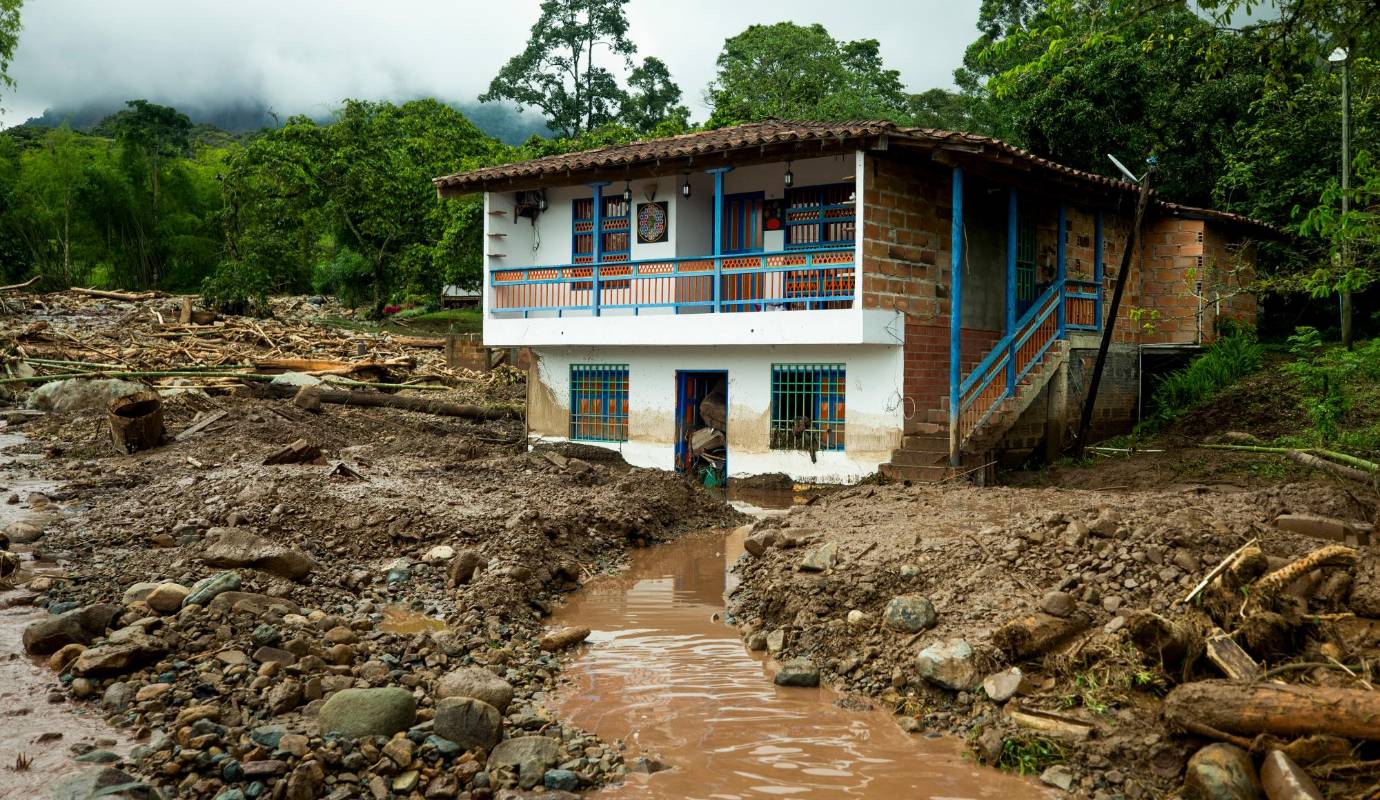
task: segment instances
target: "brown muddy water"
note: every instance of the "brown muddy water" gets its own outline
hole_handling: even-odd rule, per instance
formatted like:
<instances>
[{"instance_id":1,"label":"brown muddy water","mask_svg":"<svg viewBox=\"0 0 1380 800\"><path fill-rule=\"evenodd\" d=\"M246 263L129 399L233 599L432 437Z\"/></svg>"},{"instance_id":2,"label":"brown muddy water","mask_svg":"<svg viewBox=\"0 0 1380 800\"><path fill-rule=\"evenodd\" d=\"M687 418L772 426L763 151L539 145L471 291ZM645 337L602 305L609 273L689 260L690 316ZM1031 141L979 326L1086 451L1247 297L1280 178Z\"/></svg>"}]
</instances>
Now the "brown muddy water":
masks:
<instances>
[{"instance_id":1,"label":"brown muddy water","mask_svg":"<svg viewBox=\"0 0 1380 800\"><path fill-rule=\"evenodd\" d=\"M0 799L41 797L52 780L90 767L73 761L72 745L80 744L125 754L133 743L103 720L92 708L76 706L60 693L57 677L41 660L28 657L22 647L22 631L30 623L44 618L48 612L31 606L32 596L22 585L38 575L61 577L63 571L54 563L34 559L34 547L16 545L11 548L21 559L20 573L10 577L11 585L0 585ZM0 432L0 528L17 521L41 522L66 511L60 504L33 502L32 494L44 495L57 489L56 484L35 479L28 463L37 456L17 455L12 451L26 441L21 435ZM31 762L27 769L14 769L21 756ZM2 502L10 494L18 495L19 503Z\"/></svg>"},{"instance_id":2,"label":"brown muddy water","mask_svg":"<svg viewBox=\"0 0 1380 800\"><path fill-rule=\"evenodd\" d=\"M649 775L633 771L624 784L595 793L598 798L737 800L751 798L825 798L848 797L951 800L963 798L1044 798L1050 796L1035 783L975 765L962 754L961 742L951 737L933 738L905 733L884 710L852 711L835 704L841 697L828 689L776 688L768 658L747 652L735 629L721 621L725 594L737 582L730 569L741 553L741 535L717 531L686 536L675 542L635 552L628 571L592 580L555 614L553 625L581 625L593 629L587 648L566 666L553 704L560 715L608 740L624 740L629 765L643 755L658 759L672 768Z\"/></svg>"}]
</instances>

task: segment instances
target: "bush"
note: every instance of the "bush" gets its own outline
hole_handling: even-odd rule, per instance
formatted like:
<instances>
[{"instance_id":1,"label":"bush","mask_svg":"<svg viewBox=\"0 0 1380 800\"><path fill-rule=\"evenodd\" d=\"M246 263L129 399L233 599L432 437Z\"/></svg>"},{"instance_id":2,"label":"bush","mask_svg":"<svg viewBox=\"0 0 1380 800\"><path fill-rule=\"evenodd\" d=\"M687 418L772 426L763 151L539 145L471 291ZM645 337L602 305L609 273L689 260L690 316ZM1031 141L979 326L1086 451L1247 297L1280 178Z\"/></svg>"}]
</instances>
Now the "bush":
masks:
<instances>
[{"instance_id":1,"label":"bush","mask_svg":"<svg viewBox=\"0 0 1380 800\"><path fill-rule=\"evenodd\" d=\"M267 316L270 312L267 298L272 286L271 280L266 272L259 268L242 262L224 261L217 265L213 273L202 281L202 302L208 307L224 313L260 316Z\"/></svg>"},{"instance_id":2,"label":"bush","mask_svg":"<svg viewBox=\"0 0 1380 800\"><path fill-rule=\"evenodd\" d=\"M374 276L370 265L362 255L347 247L341 247L332 259L318 263L313 272L312 282L314 290L320 294L333 295L346 305L357 307L372 304L374 299Z\"/></svg>"},{"instance_id":3,"label":"bush","mask_svg":"<svg viewBox=\"0 0 1380 800\"><path fill-rule=\"evenodd\" d=\"M1300 402L1313 424L1315 437L1323 444L1330 444L1342 437L1343 420L1354 407L1358 388L1375 386L1380 379L1380 340L1373 340L1349 351L1341 347L1326 347L1319 330L1308 326L1301 326L1287 340L1290 353L1297 358L1285 366L1285 371L1297 380L1302 391Z\"/></svg>"},{"instance_id":4,"label":"bush","mask_svg":"<svg viewBox=\"0 0 1380 800\"><path fill-rule=\"evenodd\" d=\"M1262 348L1249 333L1238 332L1221 338L1186 367L1168 375L1157 388L1151 398L1151 413L1137 428L1137 432L1154 432L1168 425L1186 411L1208 400L1219 391L1258 369L1262 362Z\"/></svg>"}]
</instances>

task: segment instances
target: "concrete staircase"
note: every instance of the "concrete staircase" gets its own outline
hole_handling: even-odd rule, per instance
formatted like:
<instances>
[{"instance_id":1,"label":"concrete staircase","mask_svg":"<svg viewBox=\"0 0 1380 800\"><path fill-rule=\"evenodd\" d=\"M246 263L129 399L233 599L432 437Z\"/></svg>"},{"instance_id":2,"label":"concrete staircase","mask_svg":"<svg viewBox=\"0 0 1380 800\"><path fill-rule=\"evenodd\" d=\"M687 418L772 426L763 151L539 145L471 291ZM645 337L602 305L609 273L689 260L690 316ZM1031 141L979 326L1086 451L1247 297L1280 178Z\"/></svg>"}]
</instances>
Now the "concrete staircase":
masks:
<instances>
[{"instance_id":1,"label":"concrete staircase","mask_svg":"<svg viewBox=\"0 0 1380 800\"><path fill-rule=\"evenodd\" d=\"M985 462L985 454L997 444L1005 434L1013 428L1068 358L1068 342L1055 341L1042 358L1024 377L1017 386L1014 395L1004 398L997 405L960 444L962 461L965 466L979 466ZM893 480L905 480L913 482L938 482L955 474L949 458L949 438L947 412L943 410L932 410L925 421L908 425L900 447L893 451L891 460L880 467L881 474Z\"/></svg>"}]
</instances>

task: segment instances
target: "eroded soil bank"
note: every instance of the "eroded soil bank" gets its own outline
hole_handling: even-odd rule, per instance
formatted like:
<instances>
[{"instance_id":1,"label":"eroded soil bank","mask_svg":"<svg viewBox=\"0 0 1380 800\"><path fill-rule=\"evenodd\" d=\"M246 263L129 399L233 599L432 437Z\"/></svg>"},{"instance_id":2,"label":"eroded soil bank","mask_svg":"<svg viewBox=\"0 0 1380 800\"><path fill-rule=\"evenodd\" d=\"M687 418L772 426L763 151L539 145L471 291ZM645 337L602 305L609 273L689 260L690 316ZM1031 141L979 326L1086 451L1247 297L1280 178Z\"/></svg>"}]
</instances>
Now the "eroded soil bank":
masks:
<instances>
[{"instance_id":1,"label":"eroded soil bank","mask_svg":"<svg viewBox=\"0 0 1380 800\"><path fill-rule=\"evenodd\" d=\"M1031 773L1077 797L1256 796L1240 786L1205 790L1203 777L1214 765L1188 759L1210 741L1230 742L1251 776L1270 749L1283 749L1335 797L1370 798L1380 780L1374 737L1331 738L1325 724L1304 734L1257 737L1248 727L1189 736L1184 727L1201 708L1167 721L1165 697L1178 686L1230 675L1205 651L1215 632L1246 655L1225 692L1262 683L1355 690L1365 700L1380 653L1380 562L1374 549L1291 532L1279 515L1323 515L1364 533L1375 514L1374 498L1361 488L1306 474L1289 482L1266 484L1243 469L1250 461L1229 454L1187 450L1088 469L1050 471L1021 487L858 486L755 524L730 606L749 644L781 659L810 658L838 690L874 698L918 728L962 735L980 760ZM1281 581L1265 579L1300 557L1333 546L1332 556ZM1234 553L1233 567L1186 605L1181 601L1218 565Z\"/></svg>"},{"instance_id":2,"label":"eroded soil bank","mask_svg":"<svg viewBox=\"0 0 1380 800\"><path fill-rule=\"evenodd\" d=\"M826 688L775 687L769 659L746 651L735 629L722 620L725 588L737 581L729 571L742 552L742 532L703 532L634 554L626 572L593 579L555 613L555 622L593 627L588 647L566 665L554 705L561 717L608 740L623 740L632 772L625 784L597 792L599 798L717 798L722 799L775 797L1040 798L1048 793L1036 785L974 764L955 739L916 736L899 729L892 715L861 699L844 697Z\"/></svg>"}]
</instances>

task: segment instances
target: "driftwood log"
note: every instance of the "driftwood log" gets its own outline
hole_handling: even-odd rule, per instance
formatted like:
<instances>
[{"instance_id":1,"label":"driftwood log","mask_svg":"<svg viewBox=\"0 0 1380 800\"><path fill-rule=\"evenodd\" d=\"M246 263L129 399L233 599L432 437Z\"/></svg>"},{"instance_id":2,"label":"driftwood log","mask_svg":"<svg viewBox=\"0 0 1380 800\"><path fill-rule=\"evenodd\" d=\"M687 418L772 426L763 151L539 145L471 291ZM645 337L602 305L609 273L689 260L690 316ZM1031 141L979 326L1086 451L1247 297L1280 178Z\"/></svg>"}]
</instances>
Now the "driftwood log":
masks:
<instances>
[{"instance_id":1,"label":"driftwood log","mask_svg":"<svg viewBox=\"0 0 1380 800\"><path fill-rule=\"evenodd\" d=\"M136 293L109 291L77 287L73 287L69 290L75 294L105 299L128 302L135 302L154 299L167 296L163 293L155 291Z\"/></svg>"},{"instance_id":2,"label":"driftwood log","mask_svg":"<svg viewBox=\"0 0 1380 800\"><path fill-rule=\"evenodd\" d=\"M1091 626L1091 619L1079 610L1065 619L1041 612L1009 621L994 631L992 638L993 643L1012 658L1019 659L1044 654Z\"/></svg>"},{"instance_id":3,"label":"driftwood log","mask_svg":"<svg viewBox=\"0 0 1380 800\"><path fill-rule=\"evenodd\" d=\"M335 389L319 388L320 403L389 408L482 421L487 420L521 419L520 410L508 407L489 407L476 405L440 402L420 397ZM297 394L298 386L268 386L270 392L276 396L292 398Z\"/></svg>"},{"instance_id":4,"label":"driftwood log","mask_svg":"<svg viewBox=\"0 0 1380 800\"><path fill-rule=\"evenodd\" d=\"M1213 680L1183 684L1173 689L1165 698L1164 713L1168 721L1189 730L1209 729L1244 737L1268 734L1280 737L1291 737L1321 734L1353 739L1380 740L1380 691L1268 683L1247 684Z\"/></svg>"},{"instance_id":5,"label":"driftwood log","mask_svg":"<svg viewBox=\"0 0 1380 800\"><path fill-rule=\"evenodd\" d=\"M112 400L108 407L108 419L113 444L118 451L127 454L153 448L161 443L165 433L163 421L161 397L155 392L142 392Z\"/></svg>"}]
</instances>

